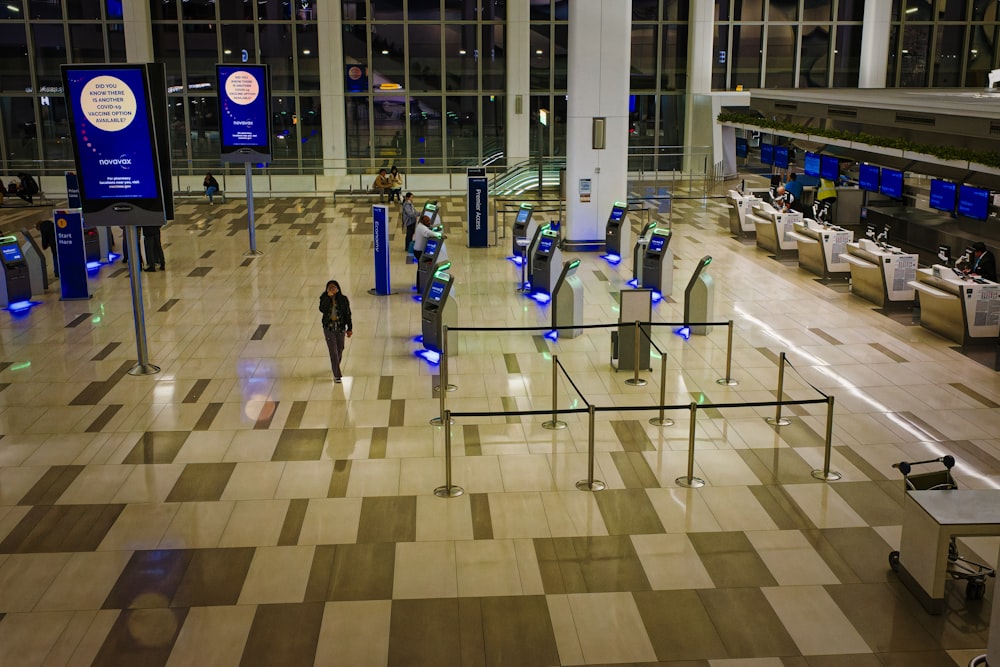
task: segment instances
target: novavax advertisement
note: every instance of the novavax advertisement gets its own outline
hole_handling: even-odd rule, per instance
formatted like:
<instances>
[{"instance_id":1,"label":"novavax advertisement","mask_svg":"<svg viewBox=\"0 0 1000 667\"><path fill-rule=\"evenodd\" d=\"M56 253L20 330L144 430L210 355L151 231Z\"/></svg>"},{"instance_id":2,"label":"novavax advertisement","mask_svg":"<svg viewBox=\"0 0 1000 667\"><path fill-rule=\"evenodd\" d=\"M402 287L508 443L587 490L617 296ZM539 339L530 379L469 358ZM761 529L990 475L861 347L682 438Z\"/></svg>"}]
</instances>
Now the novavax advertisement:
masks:
<instances>
[{"instance_id":1,"label":"novavax advertisement","mask_svg":"<svg viewBox=\"0 0 1000 667\"><path fill-rule=\"evenodd\" d=\"M253 161L270 158L269 101L268 73L265 65L243 65L237 66L217 65L217 77L219 89L220 121L222 157L224 161ZM236 155L248 156L247 160L239 160Z\"/></svg>"}]
</instances>

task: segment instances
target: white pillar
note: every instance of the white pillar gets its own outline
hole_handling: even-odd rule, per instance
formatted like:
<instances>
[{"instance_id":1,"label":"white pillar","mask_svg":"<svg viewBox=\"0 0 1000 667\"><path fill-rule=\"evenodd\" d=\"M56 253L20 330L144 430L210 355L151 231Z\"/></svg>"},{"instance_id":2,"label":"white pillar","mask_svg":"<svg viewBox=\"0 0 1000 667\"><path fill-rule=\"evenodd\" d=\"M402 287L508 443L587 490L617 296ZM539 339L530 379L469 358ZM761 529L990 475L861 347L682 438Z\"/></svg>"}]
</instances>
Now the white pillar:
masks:
<instances>
[{"instance_id":1,"label":"white pillar","mask_svg":"<svg viewBox=\"0 0 1000 667\"><path fill-rule=\"evenodd\" d=\"M324 173L329 175L346 173L346 119L345 78L341 25L342 11L341 2L329 2L322 5L318 13L317 30L319 49L321 125L324 167Z\"/></svg>"},{"instance_id":2,"label":"white pillar","mask_svg":"<svg viewBox=\"0 0 1000 667\"><path fill-rule=\"evenodd\" d=\"M122 4L126 55L127 63L145 63L154 61L150 11L148 0L124 0Z\"/></svg>"},{"instance_id":3,"label":"white pillar","mask_svg":"<svg viewBox=\"0 0 1000 667\"><path fill-rule=\"evenodd\" d=\"M563 238L572 241L604 240L604 223L615 201L626 201L628 189L628 109L632 0L574 0L569 5L567 136L567 216ZM594 118L604 118L604 149L593 149ZM580 202L580 179L589 179L591 186L590 202Z\"/></svg>"},{"instance_id":4,"label":"white pillar","mask_svg":"<svg viewBox=\"0 0 1000 667\"><path fill-rule=\"evenodd\" d=\"M530 135L531 127L530 104L530 47L529 0L508 0L506 7L506 113L506 141L505 152L508 165L514 165L530 159Z\"/></svg>"},{"instance_id":5,"label":"white pillar","mask_svg":"<svg viewBox=\"0 0 1000 667\"><path fill-rule=\"evenodd\" d=\"M885 88L887 72L889 39L891 23L891 12L892 0L866 0L864 8L864 18L861 48L859 88Z\"/></svg>"},{"instance_id":6,"label":"white pillar","mask_svg":"<svg viewBox=\"0 0 1000 667\"><path fill-rule=\"evenodd\" d=\"M685 102L685 154L684 167L686 171L699 171L703 169L704 154L692 155L691 146L714 146L715 126L715 118L712 114L712 73L714 58L714 0L691 0L688 39L688 87Z\"/></svg>"}]
</instances>

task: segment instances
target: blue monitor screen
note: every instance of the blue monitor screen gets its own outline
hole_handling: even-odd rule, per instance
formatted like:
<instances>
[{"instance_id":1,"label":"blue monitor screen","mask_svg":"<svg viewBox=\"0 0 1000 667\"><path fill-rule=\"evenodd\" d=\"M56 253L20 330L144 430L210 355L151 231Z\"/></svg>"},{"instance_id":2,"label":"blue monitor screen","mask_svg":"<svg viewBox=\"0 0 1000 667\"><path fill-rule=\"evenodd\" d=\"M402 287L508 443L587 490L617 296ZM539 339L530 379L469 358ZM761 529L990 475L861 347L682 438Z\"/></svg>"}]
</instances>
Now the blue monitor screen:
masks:
<instances>
[{"instance_id":1,"label":"blue monitor screen","mask_svg":"<svg viewBox=\"0 0 1000 667\"><path fill-rule=\"evenodd\" d=\"M879 192L880 169L877 165L873 165L866 163L861 163L859 169L859 178L858 180L860 189L871 192Z\"/></svg>"},{"instance_id":2,"label":"blue monitor screen","mask_svg":"<svg viewBox=\"0 0 1000 667\"><path fill-rule=\"evenodd\" d=\"M531 212L531 209L525 208L520 208L517 216L515 222L522 224L527 222Z\"/></svg>"},{"instance_id":3,"label":"blue monitor screen","mask_svg":"<svg viewBox=\"0 0 1000 667\"><path fill-rule=\"evenodd\" d=\"M551 251L553 243L553 239L549 237L542 237L539 241L537 252L544 254L547 254Z\"/></svg>"},{"instance_id":4,"label":"blue monitor screen","mask_svg":"<svg viewBox=\"0 0 1000 667\"><path fill-rule=\"evenodd\" d=\"M820 177L828 180L837 181L840 175L839 160L836 158L831 156L821 155Z\"/></svg>"},{"instance_id":5,"label":"blue monitor screen","mask_svg":"<svg viewBox=\"0 0 1000 667\"><path fill-rule=\"evenodd\" d=\"M787 169L789 166L789 150L787 146L777 146L774 150L774 165L776 168Z\"/></svg>"},{"instance_id":6,"label":"blue monitor screen","mask_svg":"<svg viewBox=\"0 0 1000 667\"><path fill-rule=\"evenodd\" d=\"M819 153L807 152L805 155L803 172L807 175L818 177L820 176L821 159Z\"/></svg>"},{"instance_id":7,"label":"blue monitor screen","mask_svg":"<svg viewBox=\"0 0 1000 667\"><path fill-rule=\"evenodd\" d=\"M736 157L746 158L748 156L749 148L748 140L746 138L738 137L736 140Z\"/></svg>"},{"instance_id":8,"label":"blue monitor screen","mask_svg":"<svg viewBox=\"0 0 1000 667\"><path fill-rule=\"evenodd\" d=\"M880 187L881 194L896 199L902 199L903 181L903 175L901 171L887 168L882 168L881 172Z\"/></svg>"},{"instance_id":9,"label":"blue monitor screen","mask_svg":"<svg viewBox=\"0 0 1000 667\"><path fill-rule=\"evenodd\" d=\"M610 221L620 221L624 214L624 209L616 206L617 207L613 207L610 217Z\"/></svg>"},{"instance_id":10,"label":"blue monitor screen","mask_svg":"<svg viewBox=\"0 0 1000 667\"><path fill-rule=\"evenodd\" d=\"M658 253L662 252L666 241L666 237L658 235L654 235L650 240L648 250L648 252Z\"/></svg>"},{"instance_id":11,"label":"blue monitor screen","mask_svg":"<svg viewBox=\"0 0 1000 667\"><path fill-rule=\"evenodd\" d=\"M436 252L438 243L436 239L428 239L424 251L424 255L431 256Z\"/></svg>"},{"instance_id":12,"label":"blue monitor screen","mask_svg":"<svg viewBox=\"0 0 1000 667\"><path fill-rule=\"evenodd\" d=\"M774 161L773 147L771 144L761 143L760 146L760 163L768 165L772 165Z\"/></svg>"},{"instance_id":13,"label":"blue monitor screen","mask_svg":"<svg viewBox=\"0 0 1000 667\"><path fill-rule=\"evenodd\" d=\"M957 184L947 181L935 179L931 181L930 189L929 202L930 207L941 211L954 212L956 202Z\"/></svg>"},{"instance_id":14,"label":"blue monitor screen","mask_svg":"<svg viewBox=\"0 0 1000 667\"><path fill-rule=\"evenodd\" d=\"M435 279L431 284L431 285L428 291L428 302L439 302L445 289L445 284Z\"/></svg>"},{"instance_id":15,"label":"blue monitor screen","mask_svg":"<svg viewBox=\"0 0 1000 667\"><path fill-rule=\"evenodd\" d=\"M23 259L23 257L18 246L16 245L7 245L0 247L0 251L5 262L19 261Z\"/></svg>"},{"instance_id":16,"label":"blue monitor screen","mask_svg":"<svg viewBox=\"0 0 1000 667\"><path fill-rule=\"evenodd\" d=\"M219 135L222 153L236 152L242 149L251 149L257 153L270 154L270 102L267 67L263 65L217 65L217 73L221 122Z\"/></svg>"},{"instance_id":17,"label":"blue monitor screen","mask_svg":"<svg viewBox=\"0 0 1000 667\"><path fill-rule=\"evenodd\" d=\"M989 191L984 189L963 185L959 188L958 199L958 213L964 216L981 220L986 220L988 216L989 204Z\"/></svg>"}]
</instances>

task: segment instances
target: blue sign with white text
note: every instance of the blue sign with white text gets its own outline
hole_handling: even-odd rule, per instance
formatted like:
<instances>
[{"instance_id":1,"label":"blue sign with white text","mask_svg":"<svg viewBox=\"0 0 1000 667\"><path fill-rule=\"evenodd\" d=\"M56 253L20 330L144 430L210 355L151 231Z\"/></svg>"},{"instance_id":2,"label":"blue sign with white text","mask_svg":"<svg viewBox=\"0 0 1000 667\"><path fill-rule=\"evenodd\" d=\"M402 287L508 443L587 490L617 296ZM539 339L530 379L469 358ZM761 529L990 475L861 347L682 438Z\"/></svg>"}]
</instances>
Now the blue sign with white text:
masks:
<instances>
[{"instance_id":1,"label":"blue sign with white text","mask_svg":"<svg viewBox=\"0 0 1000 667\"><path fill-rule=\"evenodd\" d=\"M77 210L55 210L53 213L59 269L59 276L62 300L90 299L87 281L86 253L84 236L82 211Z\"/></svg>"},{"instance_id":2,"label":"blue sign with white text","mask_svg":"<svg viewBox=\"0 0 1000 667\"><path fill-rule=\"evenodd\" d=\"M373 209L375 287L370 293L378 295L387 295L391 293L390 286L390 259L388 237L388 227L389 219L387 206L374 204Z\"/></svg>"},{"instance_id":3,"label":"blue sign with white text","mask_svg":"<svg viewBox=\"0 0 1000 667\"><path fill-rule=\"evenodd\" d=\"M486 177L476 177L468 177L468 247L488 247L488 182Z\"/></svg>"},{"instance_id":4,"label":"blue sign with white text","mask_svg":"<svg viewBox=\"0 0 1000 667\"><path fill-rule=\"evenodd\" d=\"M269 160L271 155L270 136L270 98L267 65L217 65L217 72L220 112L220 139L223 161L230 161L237 155L247 157L238 161L256 162ZM235 154L228 160L226 154Z\"/></svg>"},{"instance_id":5,"label":"blue sign with white text","mask_svg":"<svg viewBox=\"0 0 1000 667\"><path fill-rule=\"evenodd\" d=\"M82 208L82 203L79 186L79 181L75 172L65 172L67 192L68 207L72 209Z\"/></svg>"}]
</instances>

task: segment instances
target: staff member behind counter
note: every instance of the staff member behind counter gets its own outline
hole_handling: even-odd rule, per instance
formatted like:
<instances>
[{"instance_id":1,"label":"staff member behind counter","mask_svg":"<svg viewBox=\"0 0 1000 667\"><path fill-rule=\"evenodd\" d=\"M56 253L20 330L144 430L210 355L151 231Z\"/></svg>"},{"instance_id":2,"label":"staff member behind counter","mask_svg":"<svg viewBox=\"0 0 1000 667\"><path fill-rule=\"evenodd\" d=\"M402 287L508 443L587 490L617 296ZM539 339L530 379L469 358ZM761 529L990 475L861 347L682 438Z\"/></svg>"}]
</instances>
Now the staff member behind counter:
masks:
<instances>
[{"instance_id":1,"label":"staff member behind counter","mask_svg":"<svg viewBox=\"0 0 1000 667\"><path fill-rule=\"evenodd\" d=\"M996 265L996 260L994 254L988 250L983 242L979 241L974 243L972 247L973 254L963 271L968 275L976 275L980 277L993 282L997 282Z\"/></svg>"}]
</instances>

